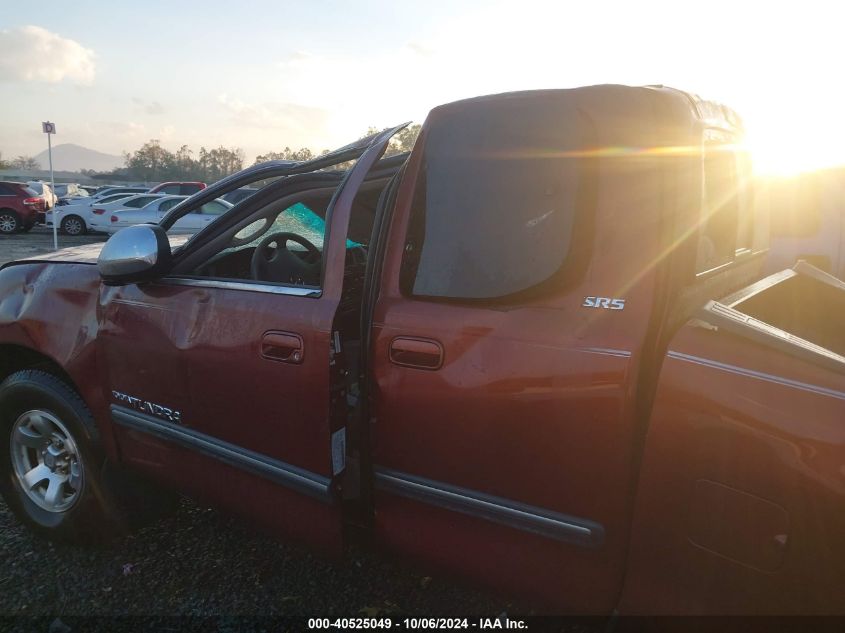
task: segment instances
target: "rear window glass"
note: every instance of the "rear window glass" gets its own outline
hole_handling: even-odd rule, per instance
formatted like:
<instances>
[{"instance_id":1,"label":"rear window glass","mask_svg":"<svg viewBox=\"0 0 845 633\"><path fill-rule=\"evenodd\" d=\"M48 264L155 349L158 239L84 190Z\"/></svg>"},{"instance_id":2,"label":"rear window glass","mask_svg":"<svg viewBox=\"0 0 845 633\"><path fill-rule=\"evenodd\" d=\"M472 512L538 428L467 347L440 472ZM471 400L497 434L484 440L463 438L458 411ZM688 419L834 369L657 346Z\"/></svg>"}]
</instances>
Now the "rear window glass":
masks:
<instances>
[{"instance_id":1,"label":"rear window glass","mask_svg":"<svg viewBox=\"0 0 845 633\"><path fill-rule=\"evenodd\" d=\"M122 200L128 197L128 195L124 193L118 193L120 194L109 195L102 198L98 201L98 204L106 204L120 200Z\"/></svg>"},{"instance_id":2,"label":"rear window glass","mask_svg":"<svg viewBox=\"0 0 845 633\"><path fill-rule=\"evenodd\" d=\"M569 253L580 188L588 186L583 175L583 161L576 150L588 147L591 125L572 104L562 99L533 97L528 99L500 99L438 116L426 133L423 163L416 185L402 274L403 292L419 296L460 299L490 299L506 297L541 284L562 269Z\"/></svg>"},{"instance_id":3,"label":"rear window glass","mask_svg":"<svg viewBox=\"0 0 845 633\"><path fill-rule=\"evenodd\" d=\"M212 201L203 205L200 209L201 213L208 215L221 215L225 213L228 209L230 208L218 201Z\"/></svg>"},{"instance_id":4,"label":"rear window glass","mask_svg":"<svg viewBox=\"0 0 845 633\"><path fill-rule=\"evenodd\" d=\"M124 206L132 208L140 208L148 204L158 198L155 196L140 196L135 198L127 200L124 205Z\"/></svg>"},{"instance_id":5,"label":"rear window glass","mask_svg":"<svg viewBox=\"0 0 845 633\"><path fill-rule=\"evenodd\" d=\"M167 211L173 207L181 201L181 199L168 199L161 202L159 206L159 211L163 212Z\"/></svg>"}]
</instances>

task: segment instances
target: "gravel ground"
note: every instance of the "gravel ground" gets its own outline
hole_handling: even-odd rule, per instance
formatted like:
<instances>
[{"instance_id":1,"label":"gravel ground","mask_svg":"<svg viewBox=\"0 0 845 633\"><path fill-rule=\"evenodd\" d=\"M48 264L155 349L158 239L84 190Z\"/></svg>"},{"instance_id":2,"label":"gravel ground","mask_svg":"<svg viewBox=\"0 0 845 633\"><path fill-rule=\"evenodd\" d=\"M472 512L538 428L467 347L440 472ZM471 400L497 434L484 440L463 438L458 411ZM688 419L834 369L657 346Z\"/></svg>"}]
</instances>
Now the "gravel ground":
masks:
<instances>
[{"instance_id":1,"label":"gravel ground","mask_svg":"<svg viewBox=\"0 0 845 633\"><path fill-rule=\"evenodd\" d=\"M374 553L353 550L343 562L334 563L312 555L306 548L282 543L251 529L243 521L184 501L176 514L133 535L92 548L53 544L36 537L20 525L0 500L0 615L56 616L177 615L225 616L231 615L370 616L395 613L432 615L483 614L495 615L514 608L510 604L440 578L425 576L413 568Z\"/></svg>"},{"instance_id":2,"label":"gravel ground","mask_svg":"<svg viewBox=\"0 0 845 633\"><path fill-rule=\"evenodd\" d=\"M34 227L30 233L20 233L9 236L0 234L0 264L22 258L36 256L53 251L53 239L52 230L45 227ZM59 235L58 239L59 249L97 242L104 242L108 236L100 234L75 237Z\"/></svg>"}]
</instances>

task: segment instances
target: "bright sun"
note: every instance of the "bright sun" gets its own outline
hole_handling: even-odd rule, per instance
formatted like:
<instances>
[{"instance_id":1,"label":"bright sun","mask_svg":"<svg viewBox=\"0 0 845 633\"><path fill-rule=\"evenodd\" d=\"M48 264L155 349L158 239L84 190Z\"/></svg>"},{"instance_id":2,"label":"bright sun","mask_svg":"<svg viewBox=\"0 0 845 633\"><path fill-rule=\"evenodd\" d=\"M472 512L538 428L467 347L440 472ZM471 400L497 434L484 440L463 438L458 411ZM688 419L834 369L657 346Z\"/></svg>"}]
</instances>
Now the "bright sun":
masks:
<instances>
[{"instance_id":1,"label":"bright sun","mask_svg":"<svg viewBox=\"0 0 845 633\"><path fill-rule=\"evenodd\" d=\"M810 121L803 119L800 125L787 126L783 125L789 120L780 120L774 125L766 125L767 121L761 121L755 125L755 121L747 119L746 145L750 150L753 161L755 172L765 176L789 176L830 167L845 165L845 147L835 140L836 136L831 129L825 129L822 121Z\"/></svg>"}]
</instances>

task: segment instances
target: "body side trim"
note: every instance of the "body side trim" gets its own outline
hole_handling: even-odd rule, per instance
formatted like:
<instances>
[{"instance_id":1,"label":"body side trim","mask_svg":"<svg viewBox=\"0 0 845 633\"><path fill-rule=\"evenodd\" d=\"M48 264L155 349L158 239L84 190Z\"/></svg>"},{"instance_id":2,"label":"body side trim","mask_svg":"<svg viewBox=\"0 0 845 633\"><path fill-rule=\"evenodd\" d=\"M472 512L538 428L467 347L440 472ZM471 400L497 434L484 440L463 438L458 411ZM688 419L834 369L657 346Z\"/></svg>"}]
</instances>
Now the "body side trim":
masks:
<instances>
[{"instance_id":1,"label":"body side trim","mask_svg":"<svg viewBox=\"0 0 845 633\"><path fill-rule=\"evenodd\" d=\"M630 351L607 348L593 347L587 348L573 348L577 351L587 353L620 357L629 358L633 355Z\"/></svg>"},{"instance_id":2,"label":"body side trim","mask_svg":"<svg viewBox=\"0 0 845 633\"><path fill-rule=\"evenodd\" d=\"M845 392L839 391L770 374L715 361L670 350L666 356L679 360L713 368L738 375L754 378L818 394L845 400Z\"/></svg>"},{"instance_id":3,"label":"body side trim","mask_svg":"<svg viewBox=\"0 0 845 633\"><path fill-rule=\"evenodd\" d=\"M174 425L145 414L112 404L110 408L113 421L120 426L149 434L198 452L227 464L270 480L281 485L326 503L332 503L334 499L330 480L323 476L252 451L240 447L189 428Z\"/></svg>"},{"instance_id":4,"label":"body side trim","mask_svg":"<svg viewBox=\"0 0 845 633\"><path fill-rule=\"evenodd\" d=\"M376 489L443 508L556 540L587 548L598 548L604 544L604 528L596 522L559 513L475 491L379 467L375 467Z\"/></svg>"}]
</instances>

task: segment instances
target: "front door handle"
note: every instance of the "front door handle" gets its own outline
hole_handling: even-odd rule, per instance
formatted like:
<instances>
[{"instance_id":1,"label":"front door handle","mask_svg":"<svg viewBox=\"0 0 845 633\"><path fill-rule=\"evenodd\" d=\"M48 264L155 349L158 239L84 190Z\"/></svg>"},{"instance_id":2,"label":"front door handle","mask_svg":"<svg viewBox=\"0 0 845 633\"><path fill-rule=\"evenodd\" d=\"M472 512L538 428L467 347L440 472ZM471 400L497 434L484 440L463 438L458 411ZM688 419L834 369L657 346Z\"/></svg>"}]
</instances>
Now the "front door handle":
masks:
<instances>
[{"instance_id":1,"label":"front door handle","mask_svg":"<svg viewBox=\"0 0 845 633\"><path fill-rule=\"evenodd\" d=\"M391 341L389 351L390 361L397 365L421 369L434 370L439 369L443 363L443 347L439 342L429 339L406 337L396 337Z\"/></svg>"},{"instance_id":2,"label":"front door handle","mask_svg":"<svg viewBox=\"0 0 845 633\"><path fill-rule=\"evenodd\" d=\"M260 353L262 357L266 359L294 364L301 364L304 359L304 343L302 337L298 334L287 332L274 331L265 333L262 339Z\"/></svg>"}]
</instances>

